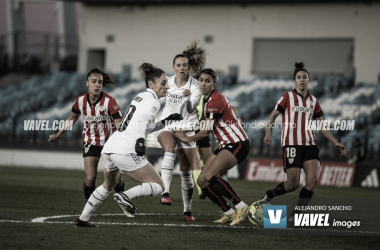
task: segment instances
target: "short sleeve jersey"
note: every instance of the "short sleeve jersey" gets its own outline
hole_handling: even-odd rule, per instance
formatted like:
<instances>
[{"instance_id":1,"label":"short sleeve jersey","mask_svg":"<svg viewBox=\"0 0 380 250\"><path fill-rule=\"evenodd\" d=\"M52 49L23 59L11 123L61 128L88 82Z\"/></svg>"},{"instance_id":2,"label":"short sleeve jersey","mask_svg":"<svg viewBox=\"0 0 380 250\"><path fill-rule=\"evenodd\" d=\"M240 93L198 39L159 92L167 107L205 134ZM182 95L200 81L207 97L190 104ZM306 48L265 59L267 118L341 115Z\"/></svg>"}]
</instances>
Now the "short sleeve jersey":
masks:
<instances>
[{"instance_id":1,"label":"short sleeve jersey","mask_svg":"<svg viewBox=\"0 0 380 250\"><path fill-rule=\"evenodd\" d=\"M308 92L305 99L295 89L286 93L280 98L275 107L275 109L282 113L282 130L281 141L282 147L287 146L295 146L293 145L307 146L316 145L316 138L314 130L312 130L310 125L313 119L318 118L323 116L323 112L317 99Z\"/></svg>"},{"instance_id":2,"label":"short sleeve jersey","mask_svg":"<svg viewBox=\"0 0 380 250\"><path fill-rule=\"evenodd\" d=\"M119 128L109 139L106 143L102 151L104 153L113 153L125 155L131 153L135 153L135 144L137 139L141 138L145 138L147 134L151 131L150 127L154 126L154 122L157 114L160 109L161 105L155 92L149 89L147 91L138 94L131 103L123 118Z\"/></svg>"},{"instance_id":3,"label":"short sleeve jersey","mask_svg":"<svg viewBox=\"0 0 380 250\"><path fill-rule=\"evenodd\" d=\"M112 96L102 91L97 101L93 104L90 103L89 98L89 94L84 94L78 97L75 102L72 108L72 112L76 114L81 114L84 124L83 133L82 131L83 141L85 146L92 145L99 146L103 146L111 134L116 131L116 125L114 119L122 118L120 109L115 99Z\"/></svg>"},{"instance_id":4,"label":"short sleeve jersey","mask_svg":"<svg viewBox=\"0 0 380 250\"><path fill-rule=\"evenodd\" d=\"M181 114L183 118L183 121L193 122L198 120L198 113L196 107L198 105L201 98L201 93L198 86L198 81L190 76L188 82L182 87L178 88L175 82L175 76L170 76L168 80L169 89L166 96L166 104L161 115L160 120L164 119L171 114L176 113ZM196 103L195 108L189 113L187 106L189 101ZM189 89L191 92L191 97L183 97L182 94L185 89Z\"/></svg>"},{"instance_id":5,"label":"short sleeve jersey","mask_svg":"<svg viewBox=\"0 0 380 250\"><path fill-rule=\"evenodd\" d=\"M248 138L241 125L235 115L228 100L215 89L211 94L207 100L204 100L204 107L203 112L206 118L209 118L215 120L215 123L213 127L212 133L218 142L220 149L224 147L228 144L248 140Z\"/></svg>"}]
</instances>

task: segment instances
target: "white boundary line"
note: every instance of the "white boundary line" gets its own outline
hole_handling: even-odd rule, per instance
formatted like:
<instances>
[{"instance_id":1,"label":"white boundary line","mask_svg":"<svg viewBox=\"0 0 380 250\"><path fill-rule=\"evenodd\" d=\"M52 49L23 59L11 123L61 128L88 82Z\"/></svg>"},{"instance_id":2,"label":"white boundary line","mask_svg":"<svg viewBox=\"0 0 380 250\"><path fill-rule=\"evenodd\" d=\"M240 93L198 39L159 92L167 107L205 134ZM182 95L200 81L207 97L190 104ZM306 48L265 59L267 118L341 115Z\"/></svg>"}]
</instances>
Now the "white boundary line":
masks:
<instances>
[{"instance_id":1,"label":"white boundary line","mask_svg":"<svg viewBox=\"0 0 380 250\"><path fill-rule=\"evenodd\" d=\"M380 232L370 231L363 231L339 230L325 230L321 229L299 228L271 229L265 229L265 228L250 226L252 227L236 226L232 227L223 225L215 225L193 224L170 224L148 223L132 223L110 222L96 222L96 224L105 225L116 225L139 226L154 226L177 227L204 227L219 228L242 229L250 229L273 230L300 231L304 231L324 233L348 233L371 234L380 235ZM73 224L73 222L53 221L47 221L45 220L54 219L72 217L77 217L80 215L55 215L57 216L38 217L29 221L4 220L0 220L0 223L35 223L58 224ZM169 214L147 213L140 213L136 216L178 216L183 214ZM95 214L91 216L121 216L125 217L125 214ZM208 215L207 213L202 215Z\"/></svg>"}]
</instances>

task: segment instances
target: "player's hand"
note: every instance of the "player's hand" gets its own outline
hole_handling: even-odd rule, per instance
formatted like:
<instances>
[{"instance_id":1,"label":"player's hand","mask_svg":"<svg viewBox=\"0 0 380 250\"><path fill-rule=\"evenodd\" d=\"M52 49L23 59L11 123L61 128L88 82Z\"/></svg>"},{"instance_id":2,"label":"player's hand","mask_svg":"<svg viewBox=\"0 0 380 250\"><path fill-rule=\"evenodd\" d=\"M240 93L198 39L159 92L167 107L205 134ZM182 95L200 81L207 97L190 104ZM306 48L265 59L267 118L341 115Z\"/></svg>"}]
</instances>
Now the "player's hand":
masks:
<instances>
[{"instance_id":1,"label":"player's hand","mask_svg":"<svg viewBox=\"0 0 380 250\"><path fill-rule=\"evenodd\" d=\"M346 156L349 150L342 144L338 142L334 144L336 145L335 146L340 150L342 155L345 156Z\"/></svg>"},{"instance_id":2,"label":"player's hand","mask_svg":"<svg viewBox=\"0 0 380 250\"><path fill-rule=\"evenodd\" d=\"M176 121L183 120L183 116L182 118L181 114L175 113L170 115L169 116L160 122L164 125L165 125L165 121Z\"/></svg>"},{"instance_id":3,"label":"player's hand","mask_svg":"<svg viewBox=\"0 0 380 250\"><path fill-rule=\"evenodd\" d=\"M49 137L48 141L52 142L56 142L54 141L58 140L59 136L58 134L51 134L53 135L49 135Z\"/></svg>"},{"instance_id":4,"label":"player's hand","mask_svg":"<svg viewBox=\"0 0 380 250\"><path fill-rule=\"evenodd\" d=\"M182 96L186 97L191 95L191 91L189 89L185 89L182 94Z\"/></svg>"},{"instance_id":5,"label":"player's hand","mask_svg":"<svg viewBox=\"0 0 380 250\"><path fill-rule=\"evenodd\" d=\"M138 156L143 156L145 154L146 148L145 144L145 140L144 138L140 138L136 140L135 149L136 152Z\"/></svg>"},{"instance_id":6,"label":"player's hand","mask_svg":"<svg viewBox=\"0 0 380 250\"><path fill-rule=\"evenodd\" d=\"M179 132L174 132L175 137L179 138L180 140L184 142L188 142L188 137L181 131L177 131Z\"/></svg>"},{"instance_id":7,"label":"player's hand","mask_svg":"<svg viewBox=\"0 0 380 250\"><path fill-rule=\"evenodd\" d=\"M263 143L269 147L271 142L272 136L272 135L267 134L264 139L263 141L265 142Z\"/></svg>"}]
</instances>

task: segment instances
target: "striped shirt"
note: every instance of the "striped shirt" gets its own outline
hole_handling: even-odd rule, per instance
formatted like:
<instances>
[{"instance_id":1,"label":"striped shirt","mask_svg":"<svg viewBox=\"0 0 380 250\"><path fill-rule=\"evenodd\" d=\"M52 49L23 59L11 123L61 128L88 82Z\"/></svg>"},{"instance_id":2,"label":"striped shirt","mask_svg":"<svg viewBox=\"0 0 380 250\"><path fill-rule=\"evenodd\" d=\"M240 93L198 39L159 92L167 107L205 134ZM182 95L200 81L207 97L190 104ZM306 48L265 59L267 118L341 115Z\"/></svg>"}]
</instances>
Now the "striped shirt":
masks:
<instances>
[{"instance_id":1,"label":"striped shirt","mask_svg":"<svg viewBox=\"0 0 380 250\"><path fill-rule=\"evenodd\" d=\"M204 101L204 113L206 118L214 119L215 123L212 132L213 135L216 139L220 147L220 148L224 148L227 144L232 143L248 140L248 138L235 115L228 100L216 90L214 90L208 99Z\"/></svg>"},{"instance_id":2,"label":"striped shirt","mask_svg":"<svg viewBox=\"0 0 380 250\"><path fill-rule=\"evenodd\" d=\"M120 109L117 104L115 99L106 93L102 92L97 100L92 106L89 99L89 94L84 94L78 97L75 102L72 108L72 112L76 114L81 114L84 122L84 128L82 133L84 145L85 146L93 145L98 146L103 146L109 137L111 133L116 132L116 125L114 120L122 117Z\"/></svg>"},{"instance_id":3,"label":"striped shirt","mask_svg":"<svg viewBox=\"0 0 380 250\"><path fill-rule=\"evenodd\" d=\"M309 130L306 123L311 121L316 118L322 117L323 113L319 103L317 99L312 95L308 93L307 94L306 98L303 98L295 89L284 94L279 100L276 105L275 109L282 113L282 130L281 141L282 147L287 146L299 145L300 146L307 146L316 145L316 138L314 130Z\"/></svg>"}]
</instances>

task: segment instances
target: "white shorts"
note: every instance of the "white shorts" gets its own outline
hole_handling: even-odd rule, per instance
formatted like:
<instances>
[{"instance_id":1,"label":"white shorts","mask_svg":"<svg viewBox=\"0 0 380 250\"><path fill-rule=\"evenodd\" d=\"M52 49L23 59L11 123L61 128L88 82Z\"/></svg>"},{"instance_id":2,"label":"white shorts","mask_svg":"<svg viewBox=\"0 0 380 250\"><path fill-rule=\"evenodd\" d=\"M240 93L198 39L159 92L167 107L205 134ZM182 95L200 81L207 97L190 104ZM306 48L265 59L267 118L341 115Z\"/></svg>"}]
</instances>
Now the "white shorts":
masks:
<instances>
[{"instance_id":1,"label":"white shorts","mask_svg":"<svg viewBox=\"0 0 380 250\"><path fill-rule=\"evenodd\" d=\"M103 159L105 166L105 167L109 173L110 172L119 169L121 173L130 172L134 171L141 168L145 166L148 162L144 156L138 156L138 155L134 153L130 153L126 155L114 154L102 153L101 155Z\"/></svg>"},{"instance_id":2,"label":"white shorts","mask_svg":"<svg viewBox=\"0 0 380 250\"><path fill-rule=\"evenodd\" d=\"M189 142L184 142L179 139L175 137L176 141L176 145L175 149L181 149L194 148L196 147L196 143L195 141ZM166 131L164 132L169 132L174 133L170 130L165 128L160 130L157 133L157 137L158 137L160 133ZM185 133L188 137L193 136L195 135L195 131L190 131Z\"/></svg>"}]
</instances>

